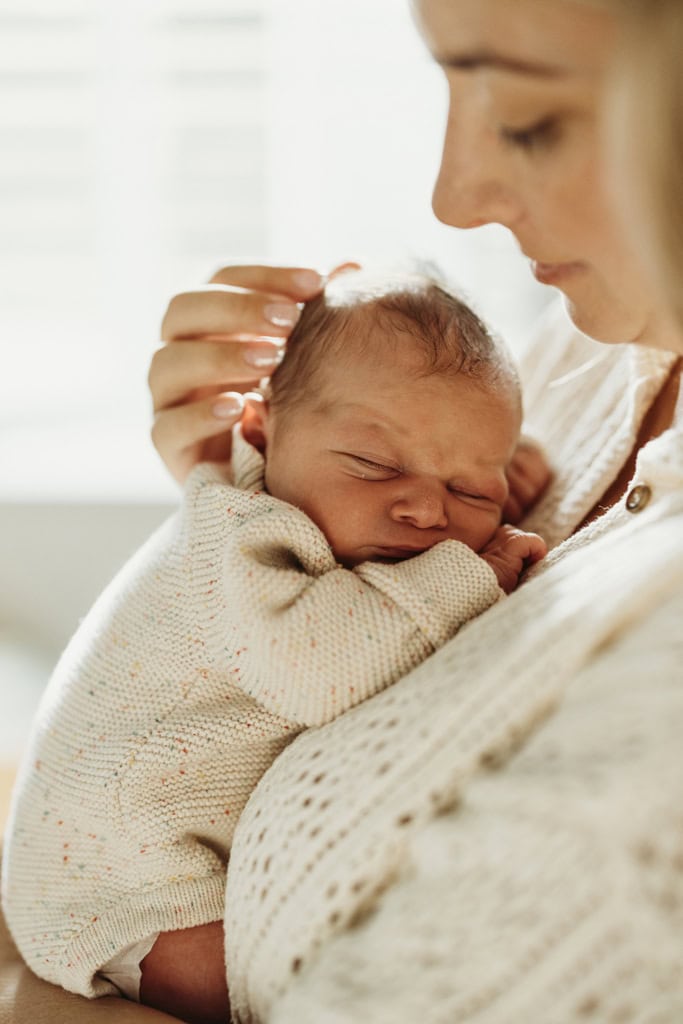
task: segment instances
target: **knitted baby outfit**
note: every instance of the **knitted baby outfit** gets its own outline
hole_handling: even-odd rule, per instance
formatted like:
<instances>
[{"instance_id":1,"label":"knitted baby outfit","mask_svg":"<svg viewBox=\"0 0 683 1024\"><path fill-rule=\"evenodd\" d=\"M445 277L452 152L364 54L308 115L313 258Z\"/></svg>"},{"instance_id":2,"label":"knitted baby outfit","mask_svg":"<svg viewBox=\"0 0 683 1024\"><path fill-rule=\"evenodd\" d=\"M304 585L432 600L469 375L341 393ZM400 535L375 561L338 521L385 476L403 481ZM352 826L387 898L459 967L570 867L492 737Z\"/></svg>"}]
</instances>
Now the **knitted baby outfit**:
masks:
<instances>
[{"instance_id":1,"label":"knitted baby outfit","mask_svg":"<svg viewBox=\"0 0 683 1024\"><path fill-rule=\"evenodd\" d=\"M69 990L96 997L116 990L96 971L124 948L157 932L200 925L223 917L226 866L236 822L255 785L280 752L305 727L320 726L400 678L503 594L491 568L464 544L449 540L401 564L364 563L350 571L338 565L324 535L302 511L263 492L263 458L236 434L232 486L219 466L201 465L190 475L181 509L155 533L102 594L65 651L44 697L17 786L4 862L3 895L8 924L19 950L36 974Z\"/></svg>"}]
</instances>

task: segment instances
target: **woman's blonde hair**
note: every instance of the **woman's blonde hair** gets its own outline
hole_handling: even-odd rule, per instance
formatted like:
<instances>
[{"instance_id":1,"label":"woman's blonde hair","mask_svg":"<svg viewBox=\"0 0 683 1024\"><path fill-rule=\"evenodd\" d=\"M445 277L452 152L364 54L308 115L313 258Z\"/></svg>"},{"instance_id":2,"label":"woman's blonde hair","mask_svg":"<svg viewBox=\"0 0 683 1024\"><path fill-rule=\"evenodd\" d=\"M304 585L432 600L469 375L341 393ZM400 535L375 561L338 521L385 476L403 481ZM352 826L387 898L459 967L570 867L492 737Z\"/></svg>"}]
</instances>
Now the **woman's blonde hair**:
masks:
<instances>
[{"instance_id":1,"label":"woman's blonde hair","mask_svg":"<svg viewBox=\"0 0 683 1024\"><path fill-rule=\"evenodd\" d=\"M627 176L626 194L634 201L628 215L634 215L648 262L653 267L666 299L681 325L683 319L683 0L611 0L623 24L622 42L616 73L613 136L616 143L612 150L626 166L615 168Z\"/></svg>"}]
</instances>

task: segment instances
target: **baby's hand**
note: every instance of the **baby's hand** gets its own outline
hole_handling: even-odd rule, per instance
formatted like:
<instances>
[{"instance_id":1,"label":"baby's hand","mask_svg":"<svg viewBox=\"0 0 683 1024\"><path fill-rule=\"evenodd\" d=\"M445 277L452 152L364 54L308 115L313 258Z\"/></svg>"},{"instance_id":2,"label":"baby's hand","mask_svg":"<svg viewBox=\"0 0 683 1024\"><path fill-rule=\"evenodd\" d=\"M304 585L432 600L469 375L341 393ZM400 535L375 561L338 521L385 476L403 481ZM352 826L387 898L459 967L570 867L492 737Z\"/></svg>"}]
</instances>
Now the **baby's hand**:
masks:
<instances>
[{"instance_id":1,"label":"baby's hand","mask_svg":"<svg viewBox=\"0 0 683 1024\"><path fill-rule=\"evenodd\" d=\"M552 473L542 448L534 440L523 436L519 441L506 472L509 488L509 494L503 509L503 522L517 524L543 493L551 479Z\"/></svg>"},{"instance_id":2,"label":"baby's hand","mask_svg":"<svg viewBox=\"0 0 683 1024\"><path fill-rule=\"evenodd\" d=\"M541 537L532 533L526 533L511 525L501 525L479 554L495 572L500 586L507 594L513 591L518 584L522 571L543 558L547 552L547 546Z\"/></svg>"}]
</instances>

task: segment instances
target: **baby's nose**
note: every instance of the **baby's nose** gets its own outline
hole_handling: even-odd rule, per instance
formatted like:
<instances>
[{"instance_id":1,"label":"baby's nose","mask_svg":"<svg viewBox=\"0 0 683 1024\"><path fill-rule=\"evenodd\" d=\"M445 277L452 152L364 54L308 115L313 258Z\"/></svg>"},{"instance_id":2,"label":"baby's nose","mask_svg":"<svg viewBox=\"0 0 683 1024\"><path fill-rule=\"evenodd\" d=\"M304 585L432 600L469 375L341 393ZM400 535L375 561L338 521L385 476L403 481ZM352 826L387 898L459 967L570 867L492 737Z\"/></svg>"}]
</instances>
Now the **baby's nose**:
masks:
<instances>
[{"instance_id":1,"label":"baby's nose","mask_svg":"<svg viewBox=\"0 0 683 1024\"><path fill-rule=\"evenodd\" d=\"M443 528L448 525L448 521L443 500L431 490L416 488L412 493L403 495L395 500L391 508L391 516L395 521L409 524L421 529L436 528Z\"/></svg>"}]
</instances>

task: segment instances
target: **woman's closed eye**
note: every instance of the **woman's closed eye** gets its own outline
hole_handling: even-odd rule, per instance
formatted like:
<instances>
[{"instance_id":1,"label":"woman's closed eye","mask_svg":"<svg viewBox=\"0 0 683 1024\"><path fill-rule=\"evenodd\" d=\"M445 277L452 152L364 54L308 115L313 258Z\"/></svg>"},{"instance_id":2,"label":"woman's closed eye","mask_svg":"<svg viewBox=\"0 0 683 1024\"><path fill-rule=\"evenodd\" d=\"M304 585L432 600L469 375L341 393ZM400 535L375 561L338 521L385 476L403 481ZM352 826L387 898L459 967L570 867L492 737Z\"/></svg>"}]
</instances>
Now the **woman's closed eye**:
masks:
<instances>
[{"instance_id":1,"label":"woman's closed eye","mask_svg":"<svg viewBox=\"0 0 683 1024\"><path fill-rule=\"evenodd\" d=\"M499 126L498 133L501 139L510 146L529 152L549 148L559 140L560 131L558 122L555 118L547 117L530 125L522 127Z\"/></svg>"}]
</instances>

